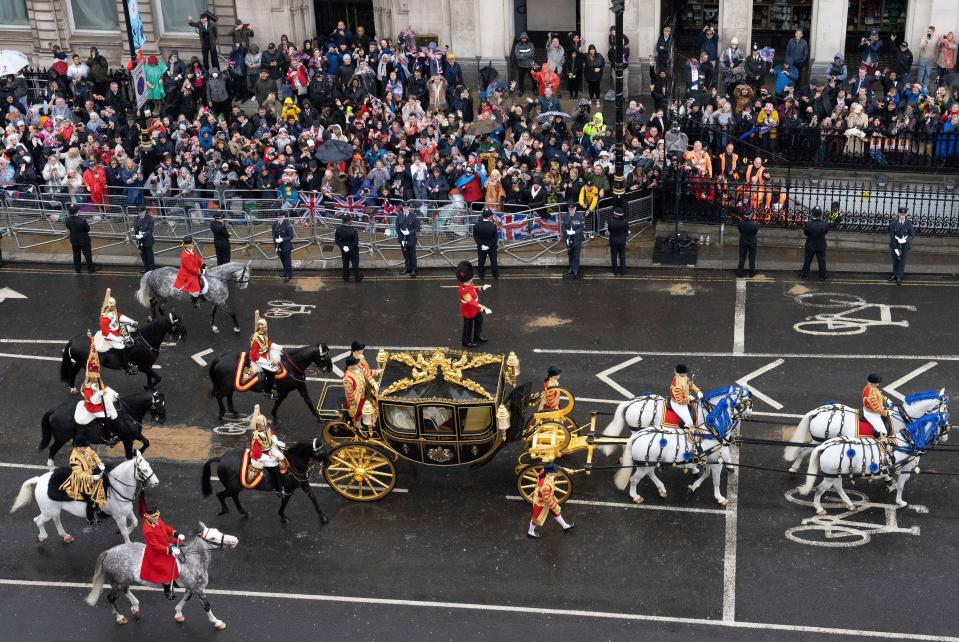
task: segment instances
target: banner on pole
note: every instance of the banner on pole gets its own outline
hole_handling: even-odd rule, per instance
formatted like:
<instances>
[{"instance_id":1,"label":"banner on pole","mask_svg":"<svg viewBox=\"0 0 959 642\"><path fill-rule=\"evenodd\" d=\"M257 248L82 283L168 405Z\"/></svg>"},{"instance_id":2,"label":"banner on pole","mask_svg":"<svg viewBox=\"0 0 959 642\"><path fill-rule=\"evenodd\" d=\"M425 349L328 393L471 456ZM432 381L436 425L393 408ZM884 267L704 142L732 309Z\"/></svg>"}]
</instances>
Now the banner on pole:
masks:
<instances>
[{"instance_id":1,"label":"banner on pole","mask_svg":"<svg viewBox=\"0 0 959 642\"><path fill-rule=\"evenodd\" d=\"M144 64L141 60L131 71L134 92L136 100L136 109L138 110L147 102L147 89L144 71Z\"/></svg>"},{"instance_id":2,"label":"banner on pole","mask_svg":"<svg viewBox=\"0 0 959 642\"><path fill-rule=\"evenodd\" d=\"M137 0L124 0L127 5L130 21L131 30L130 34L135 52L141 50L146 40L146 36L141 16L139 12Z\"/></svg>"}]
</instances>

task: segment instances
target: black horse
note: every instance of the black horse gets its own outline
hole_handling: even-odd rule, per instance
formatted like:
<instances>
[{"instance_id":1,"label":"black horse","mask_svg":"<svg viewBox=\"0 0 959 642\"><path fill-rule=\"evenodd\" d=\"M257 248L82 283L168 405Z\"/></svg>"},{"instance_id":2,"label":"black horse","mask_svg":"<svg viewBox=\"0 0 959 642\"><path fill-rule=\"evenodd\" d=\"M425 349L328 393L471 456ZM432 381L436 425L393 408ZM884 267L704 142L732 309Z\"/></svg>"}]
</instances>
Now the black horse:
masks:
<instances>
[{"instance_id":1,"label":"black horse","mask_svg":"<svg viewBox=\"0 0 959 642\"><path fill-rule=\"evenodd\" d=\"M278 513L283 524L287 524L290 520L285 514L285 509L292 496L292 492L299 488L303 490L312 502L322 524L327 524L328 518L322 511L309 483L309 475L313 462L324 464L328 455L323 450L323 442L316 438L298 442L283 452L289 464L287 472L281 476L284 491L291 493L282 499ZM221 506L218 516L229 513L225 499L231 496L238 511L247 519L251 514L240 504L238 495L244 489L240 482L241 461L244 449L230 451L222 456L207 460L203 467L201 485L203 496L208 498L213 492L211 481L211 464L217 463L217 476L225 489L216 494ZM264 474L254 491L276 491L272 487L268 476Z\"/></svg>"},{"instance_id":2,"label":"black horse","mask_svg":"<svg viewBox=\"0 0 959 642\"><path fill-rule=\"evenodd\" d=\"M298 391L313 415L319 420L319 415L309 394L306 383L306 370L311 366L316 365L324 372L331 372L332 362L327 345L322 343L318 345L309 345L288 352L284 351L281 356L281 363L287 371L287 376L276 381L277 397L271 411L271 418L276 424L278 409L286 397L294 390ZM233 402L235 372L239 354L234 352L222 355L213 360L209 366L209 376L213 386L210 395L217 400L219 407L218 419L222 420L226 412L222 399L226 397L229 410L234 417L239 416ZM249 392L264 392L263 384L259 381Z\"/></svg>"},{"instance_id":3,"label":"black horse","mask_svg":"<svg viewBox=\"0 0 959 642\"><path fill-rule=\"evenodd\" d=\"M131 333L133 343L127 350L130 363L147 376L147 385L144 389L153 390L162 379L152 367L159 357L161 346L168 334L177 342L186 340L186 329L180 318L174 311L142 326ZM89 351L89 340L86 334L80 334L67 343L63 351L60 369L60 377L62 382L66 383L72 392L76 392L75 381L78 373L84 369ZM117 351L111 350L100 354L101 368L123 370L123 363Z\"/></svg>"},{"instance_id":4,"label":"black horse","mask_svg":"<svg viewBox=\"0 0 959 642\"><path fill-rule=\"evenodd\" d=\"M145 391L120 397L117 403L117 419L113 422L117 436L123 444L126 458L130 459L134 457L133 441L141 441L140 453L144 452L150 446L149 441L142 433L142 422L148 411L154 422L162 424L166 418L165 398L161 392ZM37 450L42 450L50 445L47 466L52 466L55 455L63 445L71 441L81 430L91 443L106 443L103 436L102 418L82 427L78 426L73 419L77 401L67 401L44 414L41 423L42 439Z\"/></svg>"}]
</instances>

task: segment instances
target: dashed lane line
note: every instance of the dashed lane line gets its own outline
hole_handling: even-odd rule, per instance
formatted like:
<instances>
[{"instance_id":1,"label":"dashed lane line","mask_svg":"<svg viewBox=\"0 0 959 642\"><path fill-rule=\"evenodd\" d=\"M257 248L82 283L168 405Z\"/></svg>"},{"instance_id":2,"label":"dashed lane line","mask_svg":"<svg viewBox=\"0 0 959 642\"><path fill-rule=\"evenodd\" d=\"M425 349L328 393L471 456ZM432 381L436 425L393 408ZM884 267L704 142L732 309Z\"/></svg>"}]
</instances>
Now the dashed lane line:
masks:
<instances>
[{"instance_id":1,"label":"dashed lane line","mask_svg":"<svg viewBox=\"0 0 959 642\"><path fill-rule=\"evenodd\" d=\"M902 640L906 639L927 642L959 642L959 637L954 636L899 632L894 632L789 624L665 616L529 606L432 601L333 595L218 589L206 588L206 594L219 596L371 605L489 612L494 613L515 613L566 618L588 618L712 627L731 630L781 631L825 635ZM28 580L13 578L0 578L0 585L23 587L61 588L89 590L92 584L82 582L68 582ZM159 591L159 588L138 586L135 591Z\"/></svg>"},{"instance_id":2,"label":"dashed lane line","mask_svg":"<svg viewBox=\"0 0 959 642\"><path fill-rule=\"evenodd\" d=\"M872 354L825 354L803 353L746 353L722 352L668 351L608 350L564 349L540 348L533 348L531 352L545 354L598 355L666 356L709 357L764 358L797 358L830 359L907 360L916 360L959 361L959 355L894 355Z\"/></svg>"}]
</instances>

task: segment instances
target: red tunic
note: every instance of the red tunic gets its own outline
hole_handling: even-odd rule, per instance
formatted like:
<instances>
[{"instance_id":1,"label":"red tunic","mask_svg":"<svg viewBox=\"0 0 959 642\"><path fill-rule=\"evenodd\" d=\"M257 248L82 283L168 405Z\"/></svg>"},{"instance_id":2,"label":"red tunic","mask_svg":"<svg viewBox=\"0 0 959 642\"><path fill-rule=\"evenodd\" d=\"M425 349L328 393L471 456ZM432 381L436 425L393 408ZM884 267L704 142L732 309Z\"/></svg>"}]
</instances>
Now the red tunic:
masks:
<instances>
[{"instance_id":1,"label":"red tunic","mask_svg":"<svg viewBox=\"0 0 959 642\"><path fill-rule=\"evenodd\" d=\"M168 584L178 577L179 573L175 559L169 552L169 545L177 543L177 539L174 535L174 529L158 518L156 525L151 526L144 517L142 528L143 535L146 546L140 572L140 578L144 581L159 584Z\"/></svg>"},{"instance_id":2,"label":"red tunic","mask_svg":"<svg viewBox=\"0 0 959 642\"><path fill-rule=\"evenodd\" d=\"M254 438L252 441L251 448L250 459L255 461L259 459L264 452L262 445L258 439ZM275 437L275 433L271 430L267 431L271 437L271 438Z\"/></svg>"},{"instance_id":3,"label":"red tunic","mask_svg":"<svg viewBox=\"0 0 959 642\"><path fill-rule=\"evenodd\" d=\"M272 345L272 341L267 338L267 349L265 352L261 352L259 342L255 340L252 341L249 353L250 362L255 362L262 356L268 358L270 348Z\"/></svg>"},{"instance_id":4,"label":"red tunic","mask_svg":"<svg viewBox=\"0 0 959 642\"><path fill-rule=\"evenodd\" d=\"M102 315L100 318L100 329L101 333L104 337L111 336L121 336L119 329L112 329L111 326L112 320L110 316L106 315Z\"/></svg>"},{"instance_id":5,"label":"red tunic","mask_svg":"<svg viewBox=\"0 0 959 642\"><path fill-rule=\"evenodd\" d=\"M476 288L470 283L461 283L458 289L458 293L460 304L460 312L463 317L469 319L475 318L481 312L481 307L478 303L478 298Z\"/></svg>"},{"instance_id":6,"label":"red tunic","mask_svg":"<svg viewBox=\"0 0 959 642\"><path fill-rule=\"evenodd\" d=\"M90 195L90 202L94 204L105 204L108 192L105 171L98 166L93 169L87 169L82 176L82 181L84 185L88 190Z\"/></svg>"},{"instance_id":7,"label":"red tunic","mask_svg":"<svg viewBox=\"0 0 959 642\"><path fill-rule=\"evenodd\" d=\"M84 398L84 408L91 414L101 413L106 412L103 403L95 403L91 401L92 397L99 390L94 386L84 386L82 390L82 394Z\"/></svg>"},{"instance_id":8,"label":"red tunic","mask_svg":"<svg viewBox=\"0 0 959 642\"><path fill-rule=\"evenodd\" d=\"M199 280L202 264L202 258L193 250L185 249L181 252L180 265L174 287L182 291L190 293L199 293L201 288Z\"/></svg>"}]
</instances>

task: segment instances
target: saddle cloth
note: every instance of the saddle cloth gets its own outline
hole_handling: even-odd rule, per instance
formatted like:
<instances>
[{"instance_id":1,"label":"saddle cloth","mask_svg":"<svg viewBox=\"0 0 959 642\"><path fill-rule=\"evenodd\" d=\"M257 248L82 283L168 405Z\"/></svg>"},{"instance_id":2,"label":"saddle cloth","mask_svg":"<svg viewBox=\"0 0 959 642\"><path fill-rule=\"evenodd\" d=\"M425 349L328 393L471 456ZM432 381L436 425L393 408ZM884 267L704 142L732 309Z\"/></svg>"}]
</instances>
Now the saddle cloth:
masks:
<instances>
[{"instance_id":1,"label":"saddle cloth","mask_svg":"<svg viewBox=\"0 0 959 642\"><path fill-rule=\"evenodd\" d=\"M240 352L235 370L234 386L236 391L243 392L248 391L259 383L259 376L253 372L252 366L247 357L247 352ZM281 363L275 378L278 381L284 379L287 375L287 371Z\"/></svg>"},{"instance_id":2,"label":"saddle cloth","mask_svg":"<svg viewBox=\"0 0 959 642\"><path fill-rule=\"evenodd\" d=\"M241 458L240 477L241 484L244 488L249 490L256 489L263 479L263 470L250 465L250 449L245 449ZM281 474L285 474L288 469L288 461L284 460L279 467Z\"/></svg>"},{"instance_id":3,"label":"saddle cloth","mask_svg":"<svg viewBox=\"0 0 959 642\"><path fill-rule=\"evenodd\" d=\"M62 467L58 467L52 471L48 484L47 493L48 498L53 501L64 502L73 500L64 492L59 489L70 475L71 469L68 465Z\"/></svg>"},{"instance_id":4,"label":"saddle cloth","mask_svg":"<svg viewBox=\"0 0 959 642\"><path fill-rule=\"evenodd\" d=\"M667 402L663 404L663 408L659 420L659 425L663 427L678 428L680 427L680 419L673 409L672 409L667 400Z\"/></svg>"},{"instance_id":5,"label":"saddle cloth","mask_svg":"<svg viewBox=\"0 0 959 642\"><path fill-rule=\"evenodd\" d=\"M856 415L858 422L857 437L862 437L875 438L876 436L875 431L871 423L864 419L858 411Z\"/></svg>"}]
</instances>

